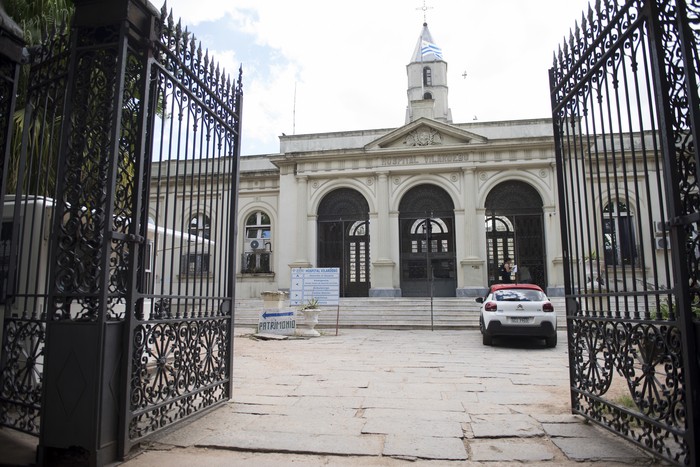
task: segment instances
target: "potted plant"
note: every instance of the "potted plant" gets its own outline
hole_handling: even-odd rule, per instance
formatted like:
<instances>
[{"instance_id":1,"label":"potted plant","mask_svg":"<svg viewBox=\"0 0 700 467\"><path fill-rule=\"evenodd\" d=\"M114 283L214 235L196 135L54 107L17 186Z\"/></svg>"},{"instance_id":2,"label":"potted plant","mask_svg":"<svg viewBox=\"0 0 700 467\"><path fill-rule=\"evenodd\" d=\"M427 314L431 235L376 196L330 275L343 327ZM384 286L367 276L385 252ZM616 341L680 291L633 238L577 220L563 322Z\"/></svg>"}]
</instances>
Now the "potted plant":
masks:
<instances>
[{"instance_id":1,"label":"potted plant","mask_svg":"<svg viewBox=\"0 0 700 467\"><path fill-rule=\"evenodd\" d=\"M315 327L318 323L318 319L321 309L317 298L312 298L300 306L299 311L303 314L305 327L299 330L298 333L303 336L314 337L320 336L319 332L315 330Z\"/></svg>"}]
</instances>

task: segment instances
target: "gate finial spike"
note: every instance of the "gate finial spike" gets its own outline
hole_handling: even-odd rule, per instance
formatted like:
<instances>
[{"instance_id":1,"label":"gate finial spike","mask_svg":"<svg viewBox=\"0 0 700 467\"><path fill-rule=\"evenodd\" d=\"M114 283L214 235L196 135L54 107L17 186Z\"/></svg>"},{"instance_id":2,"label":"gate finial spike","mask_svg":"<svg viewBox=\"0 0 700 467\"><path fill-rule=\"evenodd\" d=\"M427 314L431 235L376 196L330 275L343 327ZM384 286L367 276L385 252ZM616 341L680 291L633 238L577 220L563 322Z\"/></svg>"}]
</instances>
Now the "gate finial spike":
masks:
<instances>
[{"instance_id":1,"label":"gate finial spike","mask_svg":"<svg viewBox=\"0 0 700 467\"><path fill-rule=\"evenodd\" d=\"M563 67L564 59L564 55L562 51L561 44L558 49L558 60L561 67Z\"/></svg>"},{"instance_id":2,"label":"gate finial spike","mask_svg":"<svg viewBox=\"0 0 700 467\"><path fill-rule=\"evenodd\" d=\"M197 47L196 39L193 33L189 33L189 31L187 31L189 35L189 47L192 54L193 58L196 51Z\"/></svg>"},{"instance_id":3,"label":"gate finial spike","mask_svg":"<svg viewBox=\"0 0 700 467\"><path fill-rule=\"evenodd\" d=\"M570 28L569 35L569 43L571 48L571 52L573 53L575 49L575 43L574 34Z\"/></svg>"},{"instance_id":4,"label":"gate finial spike","mask_svg":"<svg viewBox=\"0 0 700 467\"><path fill-rule=\"evenodd\" d=\"M180 47L180 41L182 37L183 33L181 19L180 17L175 27L175 36L177 45L177 49L179 53Z\"/></svg>"},{"instance_id":5,"label":"gate finial spike","mask_svg":"<svg viewBox=\"0 0 700 467\"><path fill-rule=\"evenodd\" d=\"M172 33L174 26L174 22L173 13L171 9L170 11L167 18L167 26L169 33L169 34L172 38Z\"/></svg>"}]
</instances>

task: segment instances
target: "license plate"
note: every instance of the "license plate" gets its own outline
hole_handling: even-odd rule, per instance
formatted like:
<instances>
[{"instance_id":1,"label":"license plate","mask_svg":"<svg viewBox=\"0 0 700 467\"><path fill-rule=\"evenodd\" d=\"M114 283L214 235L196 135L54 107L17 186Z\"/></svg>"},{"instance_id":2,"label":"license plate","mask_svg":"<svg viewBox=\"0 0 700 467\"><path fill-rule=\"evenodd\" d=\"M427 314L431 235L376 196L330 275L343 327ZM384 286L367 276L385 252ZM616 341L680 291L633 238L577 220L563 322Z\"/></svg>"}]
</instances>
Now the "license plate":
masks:
<instances>
[{"instance_id":1,"label":"license plate","mask_svg":"<svg viewBox=\"0 0 700 467\"><path fill-rule=\"evenodd\" d=\"M512 323L529 323L530 319L531 318L523 317L512 317L514 318L510 318Z\"/></svg>"}]
</instances>

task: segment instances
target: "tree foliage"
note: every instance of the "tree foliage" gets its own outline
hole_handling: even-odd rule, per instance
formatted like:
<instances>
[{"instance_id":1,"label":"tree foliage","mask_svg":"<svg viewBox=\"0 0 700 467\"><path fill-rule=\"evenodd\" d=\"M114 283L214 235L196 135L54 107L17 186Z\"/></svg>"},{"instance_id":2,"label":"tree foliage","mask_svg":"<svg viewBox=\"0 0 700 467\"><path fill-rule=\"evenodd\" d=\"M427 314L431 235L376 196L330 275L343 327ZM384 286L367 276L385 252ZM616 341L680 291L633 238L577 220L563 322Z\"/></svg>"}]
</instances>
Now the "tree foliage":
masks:
<instances>
[{"instance_id":1,"label":"tree foliage","mask_svg":"<svg viewBox=\"0 0 700 467\"><path fill-rule=\"evenodd\" d=\"M24 32L24 39L28 46L38 45L51 29L58 29L63 25L68 24L73 14L74 9L72 0L4 0L4 7L9 16L17 23Z\"/></svg>"}]
</instances>

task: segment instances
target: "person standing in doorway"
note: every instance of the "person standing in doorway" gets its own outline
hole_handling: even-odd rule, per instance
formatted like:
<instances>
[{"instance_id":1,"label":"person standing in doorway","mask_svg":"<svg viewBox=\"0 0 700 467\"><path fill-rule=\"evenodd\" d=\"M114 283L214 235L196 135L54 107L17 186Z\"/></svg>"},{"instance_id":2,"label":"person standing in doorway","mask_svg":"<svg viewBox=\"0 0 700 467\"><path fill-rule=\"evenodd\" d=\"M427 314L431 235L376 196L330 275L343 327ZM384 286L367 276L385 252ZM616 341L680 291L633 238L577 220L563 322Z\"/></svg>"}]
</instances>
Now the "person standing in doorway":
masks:
<instances>
[{"instance_id":1,"label":"person standing in doorway","mask_svg":"<svg viewBox=\"0 0 700 467\"><path fill-rule=\"evenodd\" d=\"M500 283L511 283L512 281L511 277L512 269L512 260L508 257L506 257L504 262L499 268Z\"/></svg>"}]
</instances>

